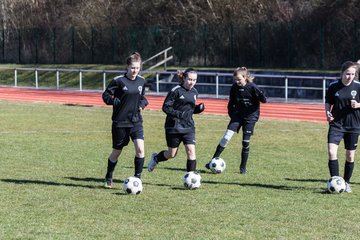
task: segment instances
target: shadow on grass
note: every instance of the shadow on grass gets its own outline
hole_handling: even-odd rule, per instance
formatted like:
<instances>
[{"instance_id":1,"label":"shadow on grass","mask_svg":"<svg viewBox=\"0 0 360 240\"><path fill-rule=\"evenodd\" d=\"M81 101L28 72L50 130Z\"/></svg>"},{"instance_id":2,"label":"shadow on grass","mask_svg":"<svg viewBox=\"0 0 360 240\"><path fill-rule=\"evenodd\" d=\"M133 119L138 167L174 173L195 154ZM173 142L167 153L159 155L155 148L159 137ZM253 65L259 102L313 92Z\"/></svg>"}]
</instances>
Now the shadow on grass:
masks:
<instances>
[{"instance_id":1,"label":"shadow on grass","mask_svg":"<svg viewBox=\"0 0 360 240\"><path fill-rule=\"evenodd\" d=\"M78 104L66 103L62 105L67 106L73 107L71 106L82 107L94 107L94 105L80 104Z\"/></svg>"},{"instance_id":2,"label":"shadow on grass","mask_svg":"<svg viewBox=\"0 0 360 240\"><path fill-rule=\"evenodd\" d=\"M184 173L184 174L186 173L186 169L184 168L167 167L166 167L163 167L165 168L161 168L165 170L175 171L179 171ZM195 170L199 173L206 173L204 174L208 173L212 173L211 172L203 170L199 169L201 170L197 169L199 170Z\"/></svg>"},{"instance_id":3,"label":"shadow on grass","mask_svg":"<svg viewBox=\"0 0 360 240\"><path fill-rule=\"evenodd\" d=\"M49 181L35 180L8 179L7 179L0 179L1 182L11 183L18 184L32 184L39 185L58 186L75 187L79 187L93 189L104 189L102 185L95 185L97 186L86 184L85 185L81 184L67 183ZM247 183L231 182L227 182L207 181L203 180L201 184L216 184L231 185L235 185L245 187L252 187L272 189L279 190L291 191L296 190L309 190L309 188L299 187L294 187L283 185L279 185L256 183ZM149 183L143 182L144 185L149 185L163 187L168 187L174 190L188 190L183 187L178 185L157 183ZM69 180L76 181L102 183L104 179L96 178L86 178L68 177L64 177ZM113 181L121 186L122 186L123 180L118 180L114 179ZM325 182L322 180L315 180L317 179L311 180L308 181L321 182ZM316 192L320 192L318 188L312 189ZM123 188L114 188L111 190L118 190ZM291 181L297 181L292 179L285 179ZM123 193L115 193L121 195Z\"/></svg>"},{"instance_id":4,"label":"shadow on grass","mask_svg":"<svg viewBox=\"0 0 360 240\"><path fill-rule=\"evenodd\" d=\"M184 172L184 174L186 173L186 169L184 168L168 167L163 167L158 165L155 171L160 170L164 170L175 171ZM213 173L209 171L211 170L204 170L201 169L196 171L199 173L212 174L213 174ZM125 166L125 167L122 168L133 169L134 169L134 167ZM147 166L144 166L143 168L143 172L145 169L147 173Z\"/></svg>"},{"instance_id":5,"label":"shadow on grass","mask_svg":"<svg viewBox=\"0 0 360 240\"><path fill-rule=\"evenodd\" d=\"M284 180L290 181L305 182L319 182L326 183L327 179L296 179L288 178L284 178ZM352 184L356 184L359 185L360 183L356 182L351 182L353 181L349 182Z\"/></svg>"},{"instance_id":6,"label":"shadow on grass","mask_svg":"<svg viewBox=\"0 0 360 240\"><path fill-rule=\"evenodd\" d=\"M99 189L103 188L103 184L94 186L95 185L88 185L69 183L56 182L50 181L34 180L30 180L10 179L0 179L0 181L9 183L20 184L33 184L40 185L57 186L78 187L88 188L93 189ZM81 178L69 177L65 177L65 179L68 179L74 181L81 181L88 182L103 183L105 179L95 178ZM123 180L113 180L114 183L123 183Z\"/></svg>"},{"instance_id":7,"label":"shadow on grass","mask_svg":"<svg viewBox=\"0 0 360 240\"><path fill-rule=\"evenodd\" d=\"M93 182L102 183L104 182L104 178L91 178L87 177L87 178L69 177L65 177L63 178L68 179L74 181L78 181ZM118 179L113 179L113 182L116 183L123 183L124 180Z\"/></svg>"},{"instance_id":8,"label":"shadow on grass","mask_svg":"<svg viewBox=\"0 0 360 240\"><path fill-rule=\"evenodd\" d=\"M283 179L288 181L303 182L326 182L326 180L322 179L295 179L289 178L285 178Z\"/></svg>"},{"instance_id":9,"label":"shadow on grass","mask_svg":"<svg viewBox=\"0 0 360 240\"><path fill-rule=\"evenodd\" d=\"M143 181L143 185L149 185L163 187L168 187L174 190L188 190L182 187L174 187L173 185L167 184L160 184L148 183ZM95 178L81 178L69 177L65 177L68 179L75 181L88 181L97 182L101 182L105 181L103 179ZM124 181L125 180L119 180L113 179L113 182L118 184L122 184L120 185L121 187ZM123 192L118 192L113 194L120 195L129 195ZM118 188L121 189L122 191L122 188ZM117 188L112 188L115 189Z\"/></svg>"},{"instance_id":10,"label":"shadow on grass","mask_svg":"<svg viewBox=\"0 0 360 240\"><path fill-rule=\"evenodd\" d=\"M236 185L246 187L253 187L266 188L280 190L292 191L293 190L303 190L307 188L301 187L292 187L284 185L263 184L259 183L251 183L225 182L207 181L202 181L202 183L211 184L217 184L232 185Z\"/></svg>"},{"instance_id":11,"label":"shadow on grass","mask_svg":"<svg viewBox=\"0 0 360 240\"><path fill-rule=\"evenodd\" d=\"M79 187L95 189L102 188L102 186L85 185L68 183L64 183L48 181L36 180L29 180L11 179L0 179L0 181L9 183L20 184L30 184L41 185L56 186L60 186L75 187Z\"/></svg>"}]
</instances>

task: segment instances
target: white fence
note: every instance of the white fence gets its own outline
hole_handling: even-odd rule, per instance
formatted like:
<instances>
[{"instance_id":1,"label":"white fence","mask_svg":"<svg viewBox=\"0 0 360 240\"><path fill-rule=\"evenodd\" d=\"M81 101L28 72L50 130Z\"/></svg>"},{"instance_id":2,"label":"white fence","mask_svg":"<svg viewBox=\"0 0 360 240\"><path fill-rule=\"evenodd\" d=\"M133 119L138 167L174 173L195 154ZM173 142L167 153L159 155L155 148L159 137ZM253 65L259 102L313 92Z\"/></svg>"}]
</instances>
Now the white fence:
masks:
<instances>
[{"instance_id":1,"label":"white fence","mask_svg":"<svg viewBox=\"0 0 360 240\"><path fill-rule=\"evenodd\" d=\"M336 77L326 76L308 76L280 75L254 74L252 75L258 78L274 78L283 80L283 84L278 86L260 84L259 87L263 88L284 89L284 94L283 99L287 102L289 98L289 89L306 90L311 90L322 91L322 101L325 102L325 98L327 83L327 81L336 79ZM30 68L12 68L0 67L0 79L1 77L1 71L6 70L12 70L14 74L14 82L12 86L18 87L19 80L18 75L18 71L33 71L34 73L35 88L40 88L39 85L40 81L39 76L40 71L52 72L56 73L54 81L56 81L56 89L60 89L61 77L60 72L77 72L79 81L79 91L83 91L83 73L91 72L94 73L102 73L102 83L102 89L105 89L110 79L107 79L107 73L116 73L120 74L126 72L121 70L98 70L78 69L74 69ZM221 87L229 87L232 85L228 83L220 83L219 78L222 77L232 77L232 73L224 73L206 72L198 71L198 76L210 76L215 77L215 83L206 83L198 82L196 86L210 86L215 87L215 94L211 93L207 94L216 98L220 98L219 89ZM161 94L160 89L160 84L176 84L166 79L171 79L177 73L174 71L143 71L142 74L151 74L155 76L155 87L154 94ZM294 79L305 79L322 81L322 87L289 86L289 81ZM165 79L161 79L160 76L169 76Z\"/></svg>"}]
</instances>

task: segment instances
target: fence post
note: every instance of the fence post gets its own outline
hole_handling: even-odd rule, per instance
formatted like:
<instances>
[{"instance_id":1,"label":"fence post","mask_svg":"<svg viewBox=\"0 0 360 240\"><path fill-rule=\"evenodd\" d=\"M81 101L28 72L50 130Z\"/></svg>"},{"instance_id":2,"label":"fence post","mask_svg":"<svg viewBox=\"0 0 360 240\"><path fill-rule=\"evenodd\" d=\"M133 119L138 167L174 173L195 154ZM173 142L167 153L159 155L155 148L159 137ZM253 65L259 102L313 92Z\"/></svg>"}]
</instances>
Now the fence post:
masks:
<instances>
[{"instance_id":1,"label":"fence post","mask_svg":"<svg viewBox=\"0 0 360 240\"><path fill-rule=\"evenodd\" d=\"M203 47L204 53L204 66L207 66L207 50L208 46L207 48L208 42L207 43L208 39L208 28L207 24L204 24L203 27L203 31L204 49ZM232 47L231 50L229 51L232 51ZM232 40L231 37L230 40ZM232 42L229 43L232 44Z\"/></svg>"},{"instance_id":2,"label":"fence post","mask_svg":"<svg viewBox=\"0 0 360 240\"><path fill-rule=\"evenodd\" d=\"M80 68L79 73L79 90L82 91L82 73Z\"/></svg>"},{"instance_id":3,"label":"fence post","mask_svg":"<svg viewBox=\"0 0 360 240\"><path fill-rule=\"evenodd\" d=\"M257 52L258 65L256 66L261 66L262 64L262 27L261 23L259 23L257 24L258 36L258 54Z\"/></svg>"},{"instance_id":4,"label":"fence post","mask_svg":"<svg viewBox=\"0 0 360 240\"><path fill-rule=\"evenodd\" d=\"M39 46L38 48L39 42L39 30L40 32L39 28L35 28L33 31L35 32L33 33L35 36L35 63L38 64L39 56L38 58L39 52L38 54L39 50Z\"/></svg>"},{"instance_id":5,"label":"fence post","mask_svg":"<svg viewBox=\"0 0 360 240\"><path fill-rule=\"evenodd\" d=\"M160 73L156 72L156 94L159 95L159 74Z\"/></svg>"},{"instance_id":6,"label":"fence post","mask_svg":"<svg viewBox=\"0 0 360 240\"><path fill-rule=\"evenodd\" d=\"M21 64L21 33L20 31L22 30L18 30L18 63Z\"/></svg>"},{"instance_id":7,"label":"fence post","mask_svg":"<svg viewBox=\"0 0 360 240\"><path fill-rule=\"evenodd\" d=\"M321 22L320 27L320 31L319 31L320 36L319 40L320 39L320 66L321 70L324 66L324 32L325 30L323 25Z\"/></svg>"},{"instance_id":8,"label":"fence post","mask_svg":"<svg viewBox=\"0 0 360 240\"><path fill-rule=\"evenodd\" d=\"M219 76L217 72L215 77L216 79L216 98L219 98Z\"/></svg>"},{"instance_id":9,"label":"fence post","mask_svg":"<svg viewBox=\"0 0 360 240\"><path fill-rule=\"evenodd\" d=\"M323 81L323 104L325 104L326 89L326 79L324 76Z\"/></svg>"},{"instance_id":10,"label":"fence post","mask_svg":"<svg viewBox=\"0 0 360 240\"><path fill-rule=\"evenodd\" d=\"M3 54L2 58L2 62L6 63L5 62L5 29L3 29L2 32L2 50L3 48L2 56Z\"/></svg>"},{"instance_id":11,"label":"fence post","mask_svg":"<svg viewBox=\"0 0 360 240\"><path fill-rule=\"evenodd\" d=\"M358 40L357 33L357 21L354 21L353 25L352 38L352 59L357 59L357 47L358 43L357 38Z\"/></svg>"},{"instance_id":12,"label":"fence post","mask_svg":"<svg viewBox=\"0 0 360 240\"><path fill-rule=\"evenodd\" d=\"M14 72L14 82L15 80L14 84L16 88L17 86L18 81L17 76L17 70L15 67Z\"/></svg>"},{"instance_id":13,"label":"fence post","mask_svg":"<svg viewBox=\"0 0 360 240\"><path fill-rule=\"evenodd\" d=\"M292 29L293 31L292 26L292 24L290 23L288 23L288 27L287 31L288 39L287 38L288 42L288 47L287 45L288 49L288 62L287 66L290 67L292 66Z\"/></svg>"},{"instance_id":14,"label":"fence post","mask_svg":"<svg viewBox=\"0 0 360 240\"><path fill-rule=\"evenodd\" d=\"M74 65L75 61L75 30L73 26L71 28L71 48L72 62Z\"/></svg>"},{"instance_id":15,"label":"fence post","mask_svg":"<svg viewBox=\"0 0 360 240\"><path fill-rule=\"evenodd\" d=\"M35 67L35 84L37 90L38 87L38 71Z\"/></svg>"},{"instance_id":16,"label":"fence post","mask_svg":"<svg viewBox=\"0 0 360 240\"><path fill-rule=\"evenodd\" d=\"M94 31L95 31L93 26L92 28L91 26L91 63L94 64Z\"/></svg>"},{"instance_id":17,"label":"fence post","mask_svg":"<svg viewBox=\"0 0 360 240\"><path fill-rule=\"evenodd\" d=\"M164 53L164 59L167 59L167 50L165 50ZM166 70L167 66L167 61L165 61L164 64L164 70Z\"/></svg>"},{"instance_id":18,"label":"fence post","mask_svg":"<svg viewBox=\"0 0 360 240\"><path fill-rule=\"evenodd\" d=\"M59 70L56 70L56 83L57 89L59 89L60 81Z\"/></svg>"},{"instance_id":19,"label":"fence post","mask_svg":"<svg viewBox=\"0 0 360 240\"><path fill-rule=\"evenodd\" d=\"M112 52L111 54L112 56L112 63L115 63L115 59L116 47L116 34L115 30L116 30L114 26L112 26L111 29L111 42L112 50L111 48Z\"/></svg>"},{"instance_id":20,"label":"fence post","mask_svg":"<svg viewBox=\"0 0 360 240\"><path fill-rule=\"evenodd\" d=\"M229 56L230 54L229 65L232 66L233 66L234 56L234 30L233 25L234 24L230 23L230 34L229 38L230 46L230 51Z\"/></svg>"},{"instance_id":21,"label":"fence post","mask_svg":"<svg viewBox=\"0 0 360 240\"><path fill-rule=\"evenodd\" d=\"M285 101L288 102L288 77L285 77Z\"/></svg>"},{"instance_id":22,"label":"fence post","mask_svg":"<svg viewBox=\"0 0 360 240\"><path fill-rule=\"evenodd\" d=\"M103 75L103 91L107 90L106 89L106 73L104 70Z\"/></svg>"},{"instance_id":23,"label":"fence post","mask_svg":"<svg viewBox=\"0 0 360 240\"><path fill-rule=\"evenodd\" d=\"M56 27L54 27L52 33L52 38L53 54L53 64L56 64Z\"/></svg>"}]
</instances>

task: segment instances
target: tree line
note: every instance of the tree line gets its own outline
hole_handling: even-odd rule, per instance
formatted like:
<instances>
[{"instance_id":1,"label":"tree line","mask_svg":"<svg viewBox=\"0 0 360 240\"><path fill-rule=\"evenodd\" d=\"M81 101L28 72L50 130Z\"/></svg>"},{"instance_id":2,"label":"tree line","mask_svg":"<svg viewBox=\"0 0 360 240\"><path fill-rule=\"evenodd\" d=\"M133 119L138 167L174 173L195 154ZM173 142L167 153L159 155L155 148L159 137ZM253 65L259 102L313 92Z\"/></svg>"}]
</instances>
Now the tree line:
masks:
<instances>
[{"instance_id":1,"label":"tree line","mask_svg":"<svg viewBox=\"0 0 360 240\"><path fill-rule=\"evenodd\" d=\"M235 66L241 64L254 67L325 68L338 67L344 60L360 58L359 29L358 24L360 3L355 0L291 0L255 0L251 1L237 0L153 0L149 1L133 0L0 0L0 21L2 33L0 37L0 50L3 62L22 60L26 63L34 61L34 55L49 55L35 61L58 62L80 62L93 61L101 63L109 63L118 62L131 51L140 49L149 56L161 50L156 48L174 46L175 63L184 65ZM73 48L73 57L61 58L62 48L55 49L53 45L57 45L63 35L69 35L68 43L63 48ZM108 56L106 61L96 56L104 53ZM140 43L124 43L127 41L137 41ZM72 41L71 34L75 34ZM89 54L93 54L90 61ZM15 48L19 50L11 52Z\"/></svg>"}]
</instances>

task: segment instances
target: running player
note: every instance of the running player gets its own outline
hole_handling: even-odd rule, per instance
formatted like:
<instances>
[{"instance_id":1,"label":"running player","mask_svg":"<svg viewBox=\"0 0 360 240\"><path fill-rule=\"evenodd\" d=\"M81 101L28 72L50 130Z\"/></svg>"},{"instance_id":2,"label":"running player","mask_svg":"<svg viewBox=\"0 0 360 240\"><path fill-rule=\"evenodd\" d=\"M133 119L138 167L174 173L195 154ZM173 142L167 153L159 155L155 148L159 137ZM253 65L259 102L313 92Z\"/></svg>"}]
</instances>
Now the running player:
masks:
<instances>
[{"instance_id":1,"label":"running player","mask_svg":"<svg viewBox=\"0 0 360 240\"><path fill-rule=\"evenodd\" d=\"M195 125L192 117L193 113L196 114L203 112L205 108L203 103L196 105L196 101L198 96L198 92L194 87L197 80L197 72L193 69L188 69L183 72L178 72L178 76L181 83L169 91L163 104L162 109L166 114L165 130L168 149L157 153L153 153L148 164L148 171L152 172L158 164L160 162L166 161L175 157L178 151L178 147L182 141L184 143L187 156L186 168L187 172L196 171L195 137Z\"/></svg>"},{"instance_id":2,"label":"running player","mask_svg":"<svg viewBox=\"0 0 360 240\"><path fill-rule=\"evenodd\" d=\"M135 52L126 59L126 73L116 77L112 80L102 95L103 101L108 105L113 105L112 122L112 145L113 149L108 159L107 171L105 177L105 188L112 188L113 178L113 172L116 166L119 157L122 151L123 147L127 146L131 138L135 147L135 156L134 160L135 170L135 177L141 178L145 155L144 150L144 133L143 129L141 111L146 107L148 103L144 95L145 88L144 87L145 81L143 77L139 75L142 60L140 54Z\"/></svg>"},{"instance_id":3,"label":"running player","mask_svg":"<svg viewBox=\"0 0 360 240\"><path fill-rule=\"evenodd\" d=\"M346 183L346 187L345 192L352 192L350 185L350 181L354 167L354 159L357 146L360 129L360 95L360 83L354 79L358 71L357 64L348 60L347 62L343 63L341 70L341 79L335 81L330 84L326 94L325 108L327 120L329 122L328 139L328 164L330 176L339 176L339 166L337 154L339 145L343 138L346 151L345 158L346 158L344 170L344 179Z\"/></svg>"},{"instance_id":4,"label":"running player","mask_svg":"<svg viewBox=\"0 0 360 240\"><path fill-rule=\"evenodd\" d=\"M228 113L230 120L224 135L220 141L212 158L219 157L229 143L234 133L238 133L241 127L243 133L240 172L242 174L247 174L247 169L246 167L249 155L250 139L253 134L255 125L259 118L260 112L260 102L266 103L267 99L263 91L260 90L253 81L254 78L245 67L240 67L235 70L233 74L235 82L231 87L229 99L227 109L228 107ZM209 162L204 166L209 170Z\"/></svg>"}]
</instances>

